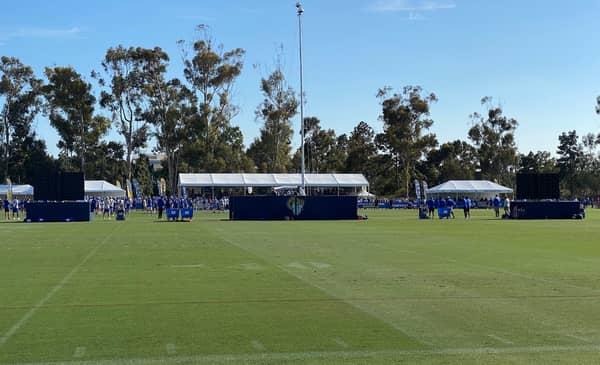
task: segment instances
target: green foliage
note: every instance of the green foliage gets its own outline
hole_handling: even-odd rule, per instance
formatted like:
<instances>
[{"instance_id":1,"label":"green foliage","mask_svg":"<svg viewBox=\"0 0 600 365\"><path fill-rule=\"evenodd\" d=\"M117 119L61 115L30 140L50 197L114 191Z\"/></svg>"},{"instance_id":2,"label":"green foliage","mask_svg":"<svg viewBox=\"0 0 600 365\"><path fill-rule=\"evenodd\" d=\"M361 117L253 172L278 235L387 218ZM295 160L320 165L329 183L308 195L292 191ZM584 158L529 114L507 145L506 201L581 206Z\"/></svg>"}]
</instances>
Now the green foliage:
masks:
<instances>
[{"instance_id":1,"label":"green foliage","mask_svg":"<svg viewBox=\"0 0 600 365\"><path fill-rule=\"evenodd\" d=\"M380 118L384 125L384 131L376 136L376 144L386 157L379 161L386 164L381 166L380 173L384 174L394 181L386 182L384 190L379 193L387 194L391 193L400 194L408 197L412 178L416 173L416 165L429 151L437 145L437 140L435 134L426 134L433 124L433 120L430 117L430 105L438 100L434 93L424 95L422 88L418 86L406 86L401 94L395 93L389 97L390 88L381 89L377 94L382 100L382 114Z\"/></svg>"},{"instance_id":2,"label":"green foliage","mask_svg":"<svg viewBox=\"0 0 600 365\"><path fill-rule=\"evenodd\" d=\"M44 158L39 154L40 148L45 151L45 144L37 139L35 132L32 128L32 124L41 109L42 101L40 96L42 81L36 78L31 67L25 65L17 58L2 56L0 60L0 101L3 101L0 108L0 161L2 168L1 174L3 178L9 177L15 182L24 182L32 177L28 167L47 160L47 155L43 152ZM40 162L31 159L36 157L41 158Z\"/></svg>"},{"instance_id":3,"label":"green foliage","mask_svg":"<svg viewBox=\"0 0 600 365\"><path fill-rule=\"evenodd\" d=\"M153 193L153 180L152 173L149 162L148 157L144 155L140 155L135 161L133 165L133 178L137 179L140 185L140 189L143 196L151 196Z\"/></svg>"},{"instance_id":4,"label":"green foliage","mask_svg":"<svg viewBox=\"0 0 600 365\"><path fill-rule=\"evenodd\" d=\"M244 49L238 48L225 52L222 45L215 45L213 40L210 36L208 26L201 25L197 27L201 36L191 44L191 51L185 41L179 41L184 60L184 75L196 97L197 108L199 116L198 122L191 126L189 133L192 137L192 142L186 145L183 151L189 170L215 172L228 172L251 171L253 166L244 153L243 136L239 128L231 126L231 121L238 112L238 107L232 103L231 98L234 83L241 73L243 66Z\"/></svg>"},{"instance_id":5,"label":"green foliage","mask_svg":"<svg viewBox=\"0 0 600 365\"><path fill-rule=\"evenodd\" d=\"M57 145L62 151L64 156L71 157L74 151L79 161L79 171L86 173L85 162L89 152L98 146L101 137L105 135L110 125L110 120L102 116L94 115L96 99L91 92L91 85L86 81L72 67L45 68L45 73L49 83L43 89L50 111L50 123L57 131L61 139ZM75 170L75 166L66 166Z\"/></svg>"},{"instance_id":6,"label":"green foliage","mask_svg":"<svg viewBox=\"0 0 600 365\"><path fill-rule=\"evenodd\" d=\"M477 160L475 149L465 141L455 140L455 141L444 143L439 148L431 150L428 154L427 159L422 165L422 178L426 178L428 182L431 186L451 180L470 180L478 177L478 173L476 164Z\"/></svg>"},{"instance_id":7,"label":"green foliage","mask_svg":"<svg viewBox=\"0 0 600 365\"><path fill-rule=\"evenodd\" d=\"M291 140L293 132L290 120L296 115L299 104L294 91L287 83L279 64L274 72L261 80L261 89L264 99L256 111L256 118L264 122L260 135L250 146L247 153L254 163L258 171L274 173L279 172L287 172L291 166Z\"/></svg>"},{"instance_id":8,"label":"green foliage","mask_svg":"<svg viewBox=\"0 0 600 365\"><path fill-rule=\"evenodd\" d=\"M513 185L514 175L518 161L518 157L514 134L518 124L517 120L503 115L503 110L501 106L492 104L492 99L489 97L484 97L481 102L487 109L484 115L477 113L473 113L470 117L474 124L468 132L468 137L473 143L477 152L478 166L481 170L483 178L495 181L501 184L511 186Z\"/></svg>"},{"instance_id":9,"label":"green foliage","mask_svg":"<svg viewBox=\"0 0 600 365\"><path fill-rule=\"evenodd\" d=\"M102 68L107 78L106 81L97 71L91 74L98 79L99 84L107 89L101 92L100 105L110 111L112 115L113 123L117 126L117 130L124 138L126 150L127 178L132 179L132 154L137 152L146 146L149 132L149 125L143 117L145 99L144 88L151 76L149 72L153 71L152 65L156 54L150 49L131 47L127 49L122 46L114 48L109 48L102 63Z\"/></svg>"}]
</instances>

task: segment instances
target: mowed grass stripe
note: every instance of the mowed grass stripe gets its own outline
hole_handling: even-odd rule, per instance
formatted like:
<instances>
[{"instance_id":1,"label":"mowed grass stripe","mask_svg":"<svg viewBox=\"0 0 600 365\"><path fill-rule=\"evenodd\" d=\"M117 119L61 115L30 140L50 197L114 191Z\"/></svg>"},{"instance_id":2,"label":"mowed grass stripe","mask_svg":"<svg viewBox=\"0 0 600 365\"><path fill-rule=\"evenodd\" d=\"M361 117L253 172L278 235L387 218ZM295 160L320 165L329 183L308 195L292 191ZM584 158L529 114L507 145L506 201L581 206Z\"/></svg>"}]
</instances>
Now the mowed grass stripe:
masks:
<instances>
[{"instance_id":1,"label":"mowed grass stripe","mask_svg":"<svg viewBox=\"0 0 600 365\"><path fill-rule=\"evenodd\" d=\"M64 276L62 280L51 289L36 305L32 307L15 323L0 337L0 348L18 331L36 312L60 290L61 290L64 286L79 270L82 266L86 264L89 260L108 240L116 230L116 227L111 230L102 241L97 245L74 267Z\"/></svg>"},{"instance_id":2,"label":"mowed grass stripe","mask_svg":"<svg viewBox=\"0 0 600 365\"><path fill-rule=\"evenodd\" d=\"M352 360L385 358L405 361L407 357L413 357L439 355L477 355L476 360L480 361L486 358L481 355L505 354L503 355L526 354L581 353L595 353L600 351L600 345L581 345L579 346L554 346L500 347L466 348L433 349L419 350L392 350L370 351L321 351L288 353L232 354L185 356L174 356L154 358L141 358L119 359L52 362L18 363L6 364L10 365L143 365L166 364L215 364L228 363L263 364L267 362L320 360L331 361L340 360L345 361ZM445 363L454 363L458 359L446 358Z\"/></svg>"},{"instance_id":3,"label":"mowed grass stripe","mask_svg":"<svg viewBox=\"0 0 600 365\"><path fill-rule=\"evenodd\" d=\"M269 351L286 352L335 350L340 348L330 340L350 333L349 343L356 349L419 348L417 344L381 322L283 272L278 268L222 240L206 228L206 222L194 222L190 224L157 224L142 216L127 221L117 237L106 244L70 282L69 287L62 290L38 314L5 355L0 354L0 362L21 362L45 360L69 360L75 346L87 347L86 357L93 359L114 358L116 354L132 357L158 356L164 353L164 343L176 343L178 355L246 353L254 350L252 341L258 339ZM196 265L206 261L205 266L182 270L172 266ZM92 228L105 226L94 222ZM159 305L146 305L154 302L163 303ZM119 306L124 302L132 305Z\"/></svg>"}]
</instances>

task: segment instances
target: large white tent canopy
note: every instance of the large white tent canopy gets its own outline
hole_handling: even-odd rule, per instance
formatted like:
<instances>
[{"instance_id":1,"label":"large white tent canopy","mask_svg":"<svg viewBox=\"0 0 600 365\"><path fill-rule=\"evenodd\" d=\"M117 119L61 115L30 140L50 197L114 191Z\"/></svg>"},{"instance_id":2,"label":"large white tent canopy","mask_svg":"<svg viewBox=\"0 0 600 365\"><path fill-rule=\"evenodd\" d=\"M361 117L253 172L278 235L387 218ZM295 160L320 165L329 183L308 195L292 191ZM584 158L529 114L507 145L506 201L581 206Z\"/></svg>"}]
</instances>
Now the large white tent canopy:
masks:
<instances>
[{"instance_id":1,"label":"large white tent canopy","mask_svg":"<svg viewBox=\"0 0 600 365\"><path fill-rule=\"evenodd\" d=\"M212 174L206 173L191 174L183 173L179 175L179 186L188 188L201 187L238 187L242 188L253 187L302 186L302 174L252 173ZM325 187L334 188L357 187L369 187L367 179L361 174L339 174L335 173L315 174L305 174L305 185L308 187Z\"/></svg>"},{"instance_id":2,"label":"large white tent canopy","mask_svg":"<svg viewBox=\"0 0 600 365\"><path fill-rule=\"evenodd\" d=\"M102 180L86 180L84 184L84 190L86 195L98 195L105 196L122 197L126 195L125 190L122 189L114 185Z\"/></svg>"},{"instance_id":3,"label":"large white tent canopy","mask_svg":"<svg viewBox=\"0 0 600 365\"><path fill-rule=\"evenodd\" d=\"M485 180L452 180L426 190L427 194L491 194L512 193L513 190L493 182Z\"/></svg>"},{"instance_id":4,"label":"large white tent canopy","mask_svg":"<svg viewBox=\"0 0 600 365\"><path fill-rule=\"evenodd\" d=\"M29 185L12 185L12 191L13 195L18 196L31 196L35 193L34 192L33 186ZM0 195L6 195L8 190L8 185L0 185Z\"/></svg>"}]
</instances>

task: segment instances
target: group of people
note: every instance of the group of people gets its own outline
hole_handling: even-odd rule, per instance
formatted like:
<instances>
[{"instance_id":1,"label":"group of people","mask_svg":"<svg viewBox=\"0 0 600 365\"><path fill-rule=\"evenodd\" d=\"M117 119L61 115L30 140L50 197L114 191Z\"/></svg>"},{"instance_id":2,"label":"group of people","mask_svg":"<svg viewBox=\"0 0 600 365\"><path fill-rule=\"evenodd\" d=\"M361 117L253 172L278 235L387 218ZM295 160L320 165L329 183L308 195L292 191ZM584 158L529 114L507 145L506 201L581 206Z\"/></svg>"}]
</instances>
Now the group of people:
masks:
<instances>
[{"instance_id":1,"label":"group of people","mask_svg":"<svg viewBox=\"0 0 600 365\"><path fill-rule=\"evenodd\" d=\"M449 196L445 199L439 197L435 199L431 198L426 200L426 204L428 211L428 218L434 218L436 209L443 208L447 208L447 218L455 218L454 210L457 206L457 203ZM500 208L503 207L505 216L510 216L510 200L508 196L506 196L503 201L497 194L492 201L492 206L493 206L496 218L500 218ZM471 219L471 209L473 205L472 201L468 196L464 196L461 203L465 219Z\"/></svg>"},{"instance_id":2,"label":"group of people","mask_svg":"<svg viewBox=\"0 0 600 365\"><path fill-rule=\"evenodd\" d=\"M5 196L2 203L4 211L4 216L5 220L20 220L20 212L23 207L23 202L19 200L16 196L14 199L10 200Z\"/></svg>"}]
</instances>

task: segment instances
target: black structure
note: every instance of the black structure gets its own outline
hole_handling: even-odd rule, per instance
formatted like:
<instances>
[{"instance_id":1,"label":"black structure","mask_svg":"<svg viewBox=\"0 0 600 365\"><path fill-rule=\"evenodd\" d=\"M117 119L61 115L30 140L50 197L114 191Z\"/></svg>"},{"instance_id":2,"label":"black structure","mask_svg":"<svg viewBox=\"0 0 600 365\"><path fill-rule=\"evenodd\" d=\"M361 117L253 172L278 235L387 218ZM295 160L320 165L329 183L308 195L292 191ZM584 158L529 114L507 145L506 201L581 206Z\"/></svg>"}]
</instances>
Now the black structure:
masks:
<instances>
[{"instance_id":1,"label":"black structure","mask_svg":"<svg viewBox=\"0 0 600 365\"><path fill-rule=\"evenodd\" d=\"M84 177L83 173L63 172L56 172L56 173L40 175L34 177L34 201L69 201L84 200L85 195L84 190Z\"/></svg>"},{"instance_id":2,"label":"black structure","mask_svg":"<svg viewBox=\"0 0 600 365\"><path fill-rule=\"evenodd\" d=\"M527 174L517 174L516 195L517 199L511 203L510 218L519 219L565 219L584 218L585 214L579 202L575 201L559 201L560 195L559 178L558 174Z\"/></svg>"},{"instance_id":3,"label":"black structure","mask_svg":"<svg viewBox=\"0 0 600 365\"><path fill-rule=\"evenodd\" d=\"M554 199L558 200L560 198L559 175L551 173L536 174L532 173L525 173L521 174L517 174L516 189L516 198L519 200L526 199L531 200Z\"/></svg>"},{"instance_id":4,"label":"black structure","mask_svg":"<svg viewBox=\"0 0 600 365\"><path fill-rule=\"evenodd\" d=\"M90 206L88 202L33 202L25 204L26 214L25 222L75 222L90 221Z\"/></svg>"},{"instance_id":5,"label":"black structure","mask_svg":"<svg viewBox=\"0 0 600 365\"><path fill-rule=\"evenodd\" d=\"M89 202L83 201L85 197L84 188L84 177L83 173L57 172L51 174L39 175L34 178L34 202L25 204L26 212L26 222L57 222L90 221L90 207Z\"/></svg>"},{"instance_id":6,"label":"black structure","mask_svg":"<svg viewBox=\"0 0 600 365\"><path fill-rule=\"evenodd\" d=\"M234 220L357 220L357 200L355 196L236 196L230 198L229 205L230 219Z\"/></svg>"},{"instance_id":7,"label":"black structure","mask_svg":"<svg viewBox=\"0 0 600 365\"><path fill-rule=\"evenodd\" d=\"M518 219L581 219L585 217L585 214L581 206L580 202L574 201L515 201L511 203L511 218Z\"/></svg>"}]
</instances>

